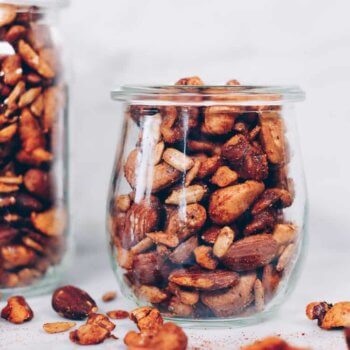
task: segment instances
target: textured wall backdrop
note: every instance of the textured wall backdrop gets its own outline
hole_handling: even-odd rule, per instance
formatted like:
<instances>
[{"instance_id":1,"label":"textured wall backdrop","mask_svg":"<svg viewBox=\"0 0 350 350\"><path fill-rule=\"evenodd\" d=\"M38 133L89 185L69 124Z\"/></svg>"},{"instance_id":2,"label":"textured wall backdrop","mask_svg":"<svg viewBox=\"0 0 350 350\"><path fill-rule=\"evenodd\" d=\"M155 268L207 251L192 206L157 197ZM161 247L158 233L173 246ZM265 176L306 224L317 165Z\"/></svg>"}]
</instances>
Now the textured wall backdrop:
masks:
<instances>
[{"instance_id":1,"label":"textured wall backdrop","mask_svg":"<svg viewBox=\"0 0 350 350\"><path fill-rule=\"evenodd\" d=\"M350 242L347 197L350 193L349 171L350 83L350 2L346 0L291 1L269 0L236 1L232 0L73 0L70 8L62 14L63 30L70 47L74 63L73 112L71 116L73 206L75 227L79 246L88 249L93 242L103 242L105 237L104 231L105 199L121 122L116 103L111 101L109 95L112 87L126 83L167 83L187 75L198 74L207 82L223 82L230 78L236 78L247 83L299 84L307 93L307 101L299 106L299 128L309 188L311 211L311 241L313 248L310 252L310 258L315 265L322 256L313 253L327 248L329 252L336 252L344 241ZM103 255L104 242L98 247Z\"/></svg>"}]
</instances>

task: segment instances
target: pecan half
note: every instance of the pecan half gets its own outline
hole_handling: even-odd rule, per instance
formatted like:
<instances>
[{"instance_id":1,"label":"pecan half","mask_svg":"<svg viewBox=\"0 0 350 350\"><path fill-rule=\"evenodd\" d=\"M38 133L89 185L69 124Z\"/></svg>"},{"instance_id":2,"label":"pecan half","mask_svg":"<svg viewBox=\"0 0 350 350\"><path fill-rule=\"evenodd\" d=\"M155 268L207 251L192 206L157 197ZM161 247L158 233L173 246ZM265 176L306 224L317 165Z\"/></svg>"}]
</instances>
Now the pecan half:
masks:
<instances>
[{"instance_id":1,"label":"pecan half","mask_svg":"<svg viewBox=\"0 0 350 350\"><path fill-rule=\"evenodd\" d=\"M154 308L150 307L141 307L134 310L130 313L130 319L135 322L137 326L141 332L150 333L157 333L163 324L163 319L158 310Z\"/></svg>"}]
</instances>

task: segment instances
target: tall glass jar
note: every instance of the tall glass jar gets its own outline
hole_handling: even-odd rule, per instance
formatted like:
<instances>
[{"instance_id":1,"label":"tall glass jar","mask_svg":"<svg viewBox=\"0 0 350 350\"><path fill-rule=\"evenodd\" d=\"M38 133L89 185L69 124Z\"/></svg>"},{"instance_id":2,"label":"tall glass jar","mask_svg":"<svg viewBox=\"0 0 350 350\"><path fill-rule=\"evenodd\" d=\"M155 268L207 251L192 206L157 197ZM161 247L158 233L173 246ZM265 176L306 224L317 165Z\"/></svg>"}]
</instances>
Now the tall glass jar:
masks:
<instances>
[{"instance_id":1,"label":"tall glass jar","mask_svg":"<svg viewBox=\"0 0 350 350\"><path fill-rule=\"evenodd\" d=\"M140 304L152 304L159 308L165 316L194 324L215 320L216 325L235 322L242 323L259 319L275 310L293 286L305 244L306 191L295 125L295 102L303 99L303 92L295 87L238 86L235 80L224 86L202 86L199 78L181 79L175 86L126 86L112 93L114 99L123 102L124 125L121 130L117 156L113 172L108 205L108 226L113 267L124 293Z\"/></svg>"},{"instance_id":2,"label":"tall glass jar","mask_svg":"<svg viewBox=\"0 0 350 350\"><path fill-rule=\"evenodd\" d=\"M0 1L0 63L1 67L0 82L0 264L0 289L3 294L24 293L40 293L53 288L59 279L65 266L68 228L68 215L67 198L68 194L67 151L67 113L68 91L64 65L62 60L64 43L61 42L57 26L58 10L65 2L56 0L46 1Z\"/></svg>"}]
</instances>

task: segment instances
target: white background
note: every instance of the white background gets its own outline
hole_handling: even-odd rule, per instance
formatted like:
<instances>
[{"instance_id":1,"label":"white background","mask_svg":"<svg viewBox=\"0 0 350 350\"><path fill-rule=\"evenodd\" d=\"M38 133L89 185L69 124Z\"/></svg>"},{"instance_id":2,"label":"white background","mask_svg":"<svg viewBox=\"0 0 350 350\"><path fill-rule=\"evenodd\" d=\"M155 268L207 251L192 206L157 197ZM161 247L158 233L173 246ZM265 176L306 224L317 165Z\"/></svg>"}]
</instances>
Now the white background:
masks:
<instances>
[{"instance_id":1,"label":"white background","mask_svg":"<svg viewBox=\"0 0 350 350\"><path fill-rule=\"evenodd\" d=\"M314 349L346 349L341 332L322 332L304 316L304 307L309 301L325 299L332 302L350 299L349 245L350 241L349 199L350 193L349 169L350 95L350 3L346 0L315 0L305 1L257 0L245 1L223 0L74 0L70 8L62 13L62 29L71 52L74 65L73 110L71 117L71 141L72 187L74 227L77 249L73 266L66 280L87 290L98 300L104 291L117 288L111 271L106 251L104 223L106 195L119 134L122 116L118 114L117 103L111 101L109 95L111 88L126 83L168 83L189 75L199 75L207 83L219 83L235 77L243 83L276 84L298 84L307 92L307 100L298 107L299 132L309 191L310 211L310 246L302 275L294 293L274 320L242 329L203 330L189 331L192 346L200 346L204 349L234 349L261 336L280 334L297 344L310 346ZM69 349L73 348L66 335L44 335L40 324L58 319L50 307L50 297L42 297L30 300L36 315L35 319L27 325L14 327L3 322L0 327L0 349L33 349L46 348ZM100 348L122 349L122 342L108 341ZM118 302L109 307L128 307L120 296ZM118 324L116 333L122 337L123 327Z\"/></svg>"}]
</instances>

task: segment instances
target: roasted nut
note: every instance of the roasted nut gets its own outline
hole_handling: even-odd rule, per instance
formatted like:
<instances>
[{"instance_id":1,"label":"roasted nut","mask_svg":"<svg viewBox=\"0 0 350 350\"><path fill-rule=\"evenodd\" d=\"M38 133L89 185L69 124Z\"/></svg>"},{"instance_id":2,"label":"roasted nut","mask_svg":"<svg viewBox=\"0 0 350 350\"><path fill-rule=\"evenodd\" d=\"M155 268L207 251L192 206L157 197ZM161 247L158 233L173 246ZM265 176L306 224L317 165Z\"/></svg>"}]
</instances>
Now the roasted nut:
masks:
<instances>
[{"instance_id":1,"label":"roasted nut","mask_svg":"<svg viewBox=\"0 0 350 350\"><path fill-rule=\"evenodd\" d=\"M204 122L202 127L203 132L208 134L215 135L224 135L232 131L235 121L237 114L235 107L225 106L211 106L205 108L204 115Z\"/></svg>"},{"instance_id":2,"label":"roasted nut","mask_svg":"<svg viewBox=\"0 0 350 350\"><path fill-rule=\"evenodd\" d=\"M252 209L252 214L255 215L266 210L267 209L275 205L277 208L283 208L288 207L293 203L293 199L290 193L286 190L278 188L272 188L265 191L254 205Z\"/></svg>"},{"instance_id":3,"label":"roasted nut","mask_svg":"<svg viewBox=\"0 0 350 350\"><path fill-rule=\"evenodd\" d=\"M70 339L71 341L80 345L89 345L100 344L110 336L110 331L107 329L98 325L94 324L87 324L79 327L77 330L70 332Z\"/></svg>"},{"instance_id":4,"label":"roasted nut","mask_svg":"<svg viewBox=\"0 0 350 350\"><path fill-rule=\"evenodd\" d=\"M222 155L225 159L229 161L232 166L238 173L243 179L249 179L259 181L266 179L268 175L268 169L267 156L258 148L253 146L247 139L244 135L238 134L233 136L230 140L226 142L222 149Z\"/></svg>"},{"instance_id":5,"label":"roasted nut","mask_svg":"<svg viewBox=\"0 0 350 350\"><path fill-rule=\"evenodd\" d=\"M163 156L163 160L171 166L179 171L183 172L188 170L194 165L194 161L192 159L176 149L172 148L168 148L164 151Z\"/></svg>"},{"instance_id":6,"label":"roasted nut","mask_svg":"<svg viewBox=\"0 0 350 350\"><path fill-rule=\"evenodd\" d=\"M189 317L193 315L193 309L190 305L182 303L179 298L175 297L172 297L169 303L168 310L174 315L180 317Z\"/></svg>"},{"instance_id":7,"label":"roasted nut","mask_svg":"<svg viewBox=\"0 0 350 350\"><path fill-rule=\"evenodd\" d=\"M259 340L250 345L241 347L241 350L276 350L280 349L287 350L308 350L305 348L297 348L288 344L287 342L277 337L269 337L262 340Z\"/></svg>"},{"instance_id":8,"label":"roasted nut","mask_svg":"<svg viewBox=\"0 0 350 350\"><path fill-rule=\"evenodd\" d=\"M138 254L146 251L151 248L154 244L152 239L148 237L146 237L130 249L130 252L133 254Z\"/></svg>"},{"instance_id":9,"label":"roasted nut","mask_svg":"<svg viewBox=\"0 0 350 350\"><path fill-rule=\"evenodd\" d=\"M183 78L177 81L178 82L174 85L182 85L199 86L204 85L203 81L197 76L192 76L194 77L189 77Z\"/></svg>"},{"instance_id":10,"label":"roasted nut","mask_svg":"<svg viewBox=\"0 0 350 350\"><path fill-rule=\"evenodd\" d=\"M12 56L8 56L3 60L2 65L2 71L4 75L4 80L5 84L10 85L12 86L17 84L20 80L22 77L23 70L22 69L21 63L21 59L19 55L10 55ZM22 108L21 106L18 107Z\"/></svg>"},{"instance_id":11,"label":"roasted nut","mask_svg":"<svg viewBox=\"0 0 350 350\"><path fill-rule=\"evenodd\" d=\"M18 128L17 125L18 124L12 124L0 130L0 143L4 143L8 142L13 138L16 133Z\"/></svg>"},{"instance_id":12,"label":"roasted nut","mask_svg":"<svg viewBox=\"0 0 350 350\"><path fill-rule=\"evenodd\" d=\"M276 224L273 233L273 237L276 241L280 248L294 242L296 240L297 228L295 225L289 224Z\"/></svg>"},{"instance_id":13,"label":"roasted nut","mask_svg":"<svg viewBox=\"0 0 350 350\"><path fill-rule=\"evenodd\" d=\"M272 209L267 209L267 210L260 212L257 214L253 216L252 221L248 224L246 226L243 233L247 236L261 232L266 232L264 233L270 232L275 226L277 221L277 217L276 212Z\"/></svg>"},{"instance_id":14,"label":"roasted nut","mask_svg":"<svg viewBox=\"0 0 350 350\"><path fill-rule=\"evenodd\" d=\"M202 234L201 239L205 242L209 244L214 244L219 234L220 234L221 228L222 227L213 225L204 230Z\"/></svg>"},{"instance_id":15,"label":"roasted nut","mask_svg":"<svg viewBox=\"0 0 350 350\"><path fill-rule=\"evenodd\" d=\"M213 253L216 257L221 258L225 255L233 242L234 238L234 232L230 227L226 226L221 229L218 234L215 240L215 242L213 248Z\"/></svg>"},{"instance_id":16,"label":"roasted nut","mask_svg":"<svg viewBox=\"0 0 350 350\"><path fill-rule=\"evenodd\" d=\"M276 269L273 265L269 264L264 267L263 271L262 282L264 289L265 299L271 299L271 298L275 293L279 285L281 279L281 275Z\"/></svg>"},{"instance_id":17,"label":"roasted nut","mask_svg":"<svg viewBox=\"0 0 350 350\"><path fill-rule=\"evenodd\" d=\"M327 330L335 328L348 328L350 325L350 302L339 302L333 305L325 302L314 302L307 305L306 312L307 317L312 320L317 319L320 327Z\"/></svg>"},{"instance_id":18,"label":"roasted nut","mask_svg":"<svg viewBox=\"0 0 350 350\"><path fill-rule=\"evenodd\" d=\"M17 13L16 6L8 4L1 4L0 7L0 27L10 24L14 21L17 15Z\"/></svg>"},{"instance_id":19,"label":"roasted nut","mask_svg":"<svg viewBox=\"0 0 350 350\"><path fill-rule=\"evenodd\" d=\"M198 303L199 299L199 292L194 290L190 290L182 289L179 286L174 283L170 282L167 289L179 299L181 303L188 305L194 305Z\"/></svg>"},{"instance_id":20,"label":"roasted nut","mask_svg":"<svg viewBox=\"0 0 350 350\"><path fill-rule=\"evenodd\" d=\"M73 286L68 285L63 287L56 289L52 297L52 306L57 313L66 318L76 320L80 320L85 318L92 313L97 312L97 307L95 301L91 298L89 294L82 290L78 288Z\"/></svg>"},{"instance_id":21,"label":"roasted nut","mask_svg":"<svg viewBox=\"0 0 350 350\"><path fill-rule=\"evenodd\" d=\"M127 311L121 310L113 310L108 312L107 311L107 316L112 319L124 319L129 317L129 313Z\"/></svg>"},{"instance_id":22,"label":"roasted nut","mask_svg":"<svg viewBox=\"0 0 350 350\"><path fill-rule=\"evenodd\" d=\"M190 186L173 190L171 194L165 201L166 204L181 205L187 204L191 204L199 202L202 200L207 192L207 187L202 185L192 185Z\"/></svg>"},{"instance_id":23,"label":"roasted nut","mask_svg":"<svg viewBox=\"0 0 350 350\"><path fill-rule=\"evenodd\" d=\"M33 49L30 45L23 40L20 40L18 44L18 51L23 60L32 68L45 78L50 79L55 77L55 73L48 63L41 58L40 57Z\"/></svg>"},{"instance_id":24,"label":"roasted nut","mask_svg":"<svg viewBox=\"0 0 350 350\"><path fill-rule=\"evenodd\" d=\"M135 278L142 284L152 284L159 283L162 279L162 266L163 262L161 258L157 253L153 252L148 252L150 253L139 254L134 257L133 262L132 268L132 272Z\"/></svg>"},{"instance_id":25,"label":"roasted nut","mask_svg":"<svg viewBox=\"0 0 350 350\"><path fill-rule=\"evenodd\" d=\"M165 246L173 248L177 247L179 243L179 238L175 235L171 233L157 232L153 232L151 233L147 233L147 237L149 237L154 243L159 244L165 245Z\"/></svg>"},{"instance_id":26,"label":"roasted nut","mask_svg":"<svg viewBox=\"0 0 350 350\"><path fill-rule=\"evenodd\" d=\"M128 332L124 338L124 342L127 346L129 350L135 350L139 349L150 350L187 350L187 337L181 328L176 325L172 323L165 323L155 335L146 334L142 333L137 333L133 331Z\"/></svg>"},{"instance_id":27,"label":"roasted nut","mask_svg":"<svg viewBox=\"0 0 350 350\"><path fill-rule=\"evenodd\" d=\"M295 244L289 244L283 251L278 260L277 267L276 265L276 270L280 272L284 270L287 267L291 260L295 252L296 247Z\"/></svg>"},{"instance_id":28,"label":"roasted nut","mask_svg":"<svg viewBox=\"0 0 350 350\"><path fill-rule=\"evenodd\" d=\"M31 104L40 94L42 89L40 88L42 87L38 87L36 88L32 88L27 91L21 96L19 100L18 105L19 108L23 108Z\"/></svg>"},{"instance_id":29,"label":"roasted nut","mask_svg":"<svg viewBox=\"0 0 350 350\"><path fill-rule=\"evenodd\" d=\"M201 165L197 174L198 179L203 179L208 176L210 176L216 172L218 168L222 165L222 160L220 156L219 155L215 155L211 157L201 156L199 157L197 156L193 158L201 161Z\"/></svg>"},{"instance_id":30,"label":"roasted nut","mask_svg":"<svg viewBox=\"0 0 350 350\"><path fill-rule=\"evenodd\" d=\"M194 250L198 245L198 238L195 236L193 236L188 239L180 244L169 256L169 258L173 263L178 264L182 264L187 263L192 259Z\"/></svg>"},{"instance_id":31,"label":"roasted nut","mask_svg":"<svg viewBox=\"0 0 350 350\"><path fill-rule=\"evenodd\" d=\"M107 292L102 296L102 300L105 302L109 302L115 300L117 295L115 291L109 291L111 292Z\"/></svg>"},{"instance_id":32,"label":"roasted nut","mask_svg":"<svg viewBox=\"0 0 350 350\"><path fill-rule=\"evenodd\" d=\"M328 311L333 307L333 305L325 302L313 302L309 304L308 304L306 308L306 315L310 320L314 320L316 319L318 320L318 324L321 328L325 316Z\"/></svg>"},{"instance_id":33,"label":"roasted nut","mask_svg":"<svg viewBox=\"0 0 350 350\"><path fill-rule=\"evenodd\" d=\"M255 307L258 312L262 311L264 309L265 305L264 288L261 281L258 279L257 278L254 284L254 291Z\"/></svg>"},{"instance_id":34,"label":"roasted nut","mask_svg":"<svg viewBox=\"0 0 350 350\"><path fill-rule=\"evenodd\" d=\"M201 162L195 158L193 167L186 173L185 182L185 186L189 186L192 182L197 176L201 167Z\"/></svg>"},{"instance_id":35,"label":"roasted nut","mask_svg":"<svg viewBox=\"0 0 350 350\"><path fill-rule=\"evenodd\" d=\"M204 268L210 270L215 270L218 264L218 262L213 256L213 248L206 246L202 245L195 248L193 252L194 252L195 259L198 264L199 265Z\"/></svg>"},{"instance_id":36,"label":"roasted nut","mask_svg":"<svg viewBox=\"0 0 350 350\"><path fill-rule=\"evenodd\" d=\"M172 234L177 235L181 241L182 240L188 237L202 228L205 222L207 217L205 208L201 205L197 204L191 204L186 206L185 210L181 208L179 210L173 211L170 215L169 221L166 227L166 232Z\"/></svg>"},{"instance_id":37,"label":"roasted nut","mask_svg":"<svg viewBox=\"0 0 350 350\"><path fill-rule=\"evenodd\" d=\"M1 313L1 317L6 320L12 323L17 324L21 324L30 321L33 317L33 311L22 296L12 296L7 301L7 305L2 309Z\"/></svg>"},{"instance_id":38,"label":"roasted nut","mask_svg":"<svg viewBox=\"0 0 350 350\"><path fill-rule=\"evenodd\" d=\"M74 322L55 322L51 323L45 323L43 326L43 330L44 328L45 332L52 334L65 332L72 328L76 326L76 323Z\"/></svg>"},{"instance_id":39,"label":"roasted nut","mask_svg":"<svg viewBox=\"0 0 350 350\"><path fill-rule=\"evenodd\" d=\"M238 178L238 174L227 166L220 166L210 180L211 182L212 183L220 187L225 187L230 185L236 182Z\"/></svg>"},{"instance_id":40,"label":"roasted nut","mask_svg":"<svg viewBox=\"0 0 350 350\"><path fill-rule=\"evenodd\" d=\"M116 328L114 327L116 327L114 323L110 321L108 317L102 314L93 313L88 316L88 318L86 324L95 325L97 325L106 329L111 332L112 331Z\"/></svg>"},{"instance_id":41,"label":"roasted nut","mask_svg":"<svg viewBox=\"0 0 350 350\"><path fill-rule=\"evenodd\" d=\"M131 205L131 200L129 195L121 195L117 197L115 203L117 209L123 212L127 212L130 209Z\"/></svg>"},{"instance_id":42,"label":"roasted nut","mask_svg":"<svg viewBox=\"0 0 350 350\"><path fill-rule=\"evenodd\" d=\"M208 292L201 294L201 300L205 305L209 307L216 316L221 317L226 317L238 314L243 310L249 305L251 304L254 299L253 293L252 293L256 277L256 273L249 273L240 277L237 283L232 287L227 290L222 291Z\"/></svg>"},{"instance_id":43,"label":"roasted nut","mask_svg":"<svg viewBox=\"0 0 350 350\"><path fill-rule=\"evenodd\" d=\"M168 298L167 294L157 287L153 286L141 285L141 286L136 288L136 295L142 300L155 304L161 303L162 302Z\"/></svg>"},{"instance_id":44,"label":"roasted nut","mask_svg":"<svg viewBox=\"0 0 350 350\"><path fill-rule=\"evenodd\" d=\"M12 43L24 38L27 30L25 26L21 25L12 25L6 33L4 38L6 42Z\"/></svg>"},{"instance_id":45,"label":"roasted nut","mask_svg":"<svg viewBox=\"0 0 350 350\"><path fill-rule=\"evenodd\" d=\"M120 238L123 248L129 248L139 242L146 237L146 233L151 232L156 230L160 219L160 204L158 199L154 197L149 197L151 198L141 200L139 203L133 203L129 209L126 214L124 228Z\"/></svg>"},{"instance_id":46,"label":"roasted nut","mask_svg":"<svg viewBox=\"0 0 350 350\"><path fill-rule=\"evenodd\" d=\"M52 128L53 124L57 121L58 117L58 113L61 111L63 103L64 98L61 89L56 86L46 89L43 95L44 102L43 119L43 124L44 132L48 132Z\"/></svg>"},{"instance_id":47,"label":"roasted nut","mask_svg":"<svg viewBox=\"0 0 350 350\"><path fill-rule=\"evenodd\" d=\"M130 313L130 319L135 322L137 326L141 332L150 333L157 333L163 324L163 319L158 310L154 308L150 307L141 307L134 310Z\"/></svg>"},{"instance_id":48,"label":"roasted nut","mask_svg":"<svg viewBox=\"0 0 350 350\"><path fill-rule=\"evenodd\" d=\"M260 122L261 130L260 134L261 138L261 142L263 146L268 158L271 163L276 164L280 164L284 162L286 158L285 150L284 129L283 122L279 115L279 113L275 111L263 111L260 116Z\"/></svg>"},{"instance_id":49,"label":"roasted nut","mask_svg":"<svg viewBox=\"0 0 350 350\"><path fill-rule=\"evenodd\" d=\"M245 212L256 199L264 190L264 184L256 181L246 181L245 183L227 187L216 191L210 197L209 209L208 209L210 218L214 223L221 224L227 224L232 222Z\"/></svg>"},{"instance_id":50,"label":"roasted nut","mask_svg":"<svg viewBox=\"0 0 350 350\"><path fill-rule=\"evenodd\" d=\"M12 245L2 246L0 252L1 250L2 266L6 269L11 269L22 266L31 265L35 262L36 256L33 250L21 245L14 244Z\"/></svg>"},{"instance_id":51,"label":"roasted nut","mask_svg":"<svg viewBox=\"0 0 350 350\"><path fill-rule=\"evenodd\" d=\"M31 216L32 224L33 222L34 227L44 234L51 237L60 236L63 234L66 227L66 214L64 210L57 208L53 208L49 210L41 213L37 213L33 212Z\"/></svg>"},{"instance_id":52,"label":"roasted nut","mask_svg":"<svg viewBox=\"0 0 350 350\"><path fill-rule=\"evenodd\" d=\"M46 199L46 200L50 198L52 189L52 186L49 175L48 173L38 169L31 169L26 172L24 179L24 184L28 191L32 193L40 198Z\"/></svg>"},{"instance_id":53,"label":"roasted nut","mask_svg":"<svg viewBox=\"0 0 350 350\"><path fill-rule=\"evenodd\" d=\"M168 280L180 286L194 288L200 290L212 291L214 290L226 288L237 284L239 280L239 275L236 273L231 271L217 270L215 272L203 270L196 271L184 270L179 270L171 273Z\"/></svg>"},{"instance_id":54,"label":"roasted nut","mask_svg":"<svg viewBox=\"0 0 350 350\"><path fill-rule=\"evenodd\" d=\"M278 246L276 242L271 235L265 234L256 235L250 236L233 243L225 255L221 259L222 263L228 268L235 271L245 271L252 270L267 265L275 258Z\"/></svg>"}]
</instances>

